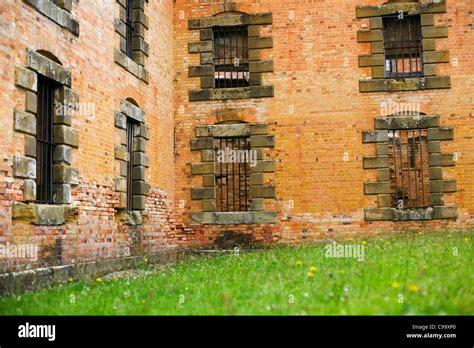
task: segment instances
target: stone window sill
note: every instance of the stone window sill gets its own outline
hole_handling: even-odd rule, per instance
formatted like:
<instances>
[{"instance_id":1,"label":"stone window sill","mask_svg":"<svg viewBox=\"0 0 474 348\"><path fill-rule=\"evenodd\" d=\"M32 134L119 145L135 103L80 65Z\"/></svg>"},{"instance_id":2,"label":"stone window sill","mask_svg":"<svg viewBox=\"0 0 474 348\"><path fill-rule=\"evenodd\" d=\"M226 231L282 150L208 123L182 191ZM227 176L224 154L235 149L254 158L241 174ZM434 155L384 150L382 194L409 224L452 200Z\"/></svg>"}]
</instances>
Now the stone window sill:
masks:
<instances>
[{"instance_id":1,"label":"stone window sill","mask_svg":"<svg viewBox=\"0 0 474 348\"><path fill-rule=\"evenodd\" d=\"M392 92L411 91L435 89L447 89L451 88L451 81L450 76L425 76L427 77L411 78L407 78L399 80L391 79L382 79L360 80L359 85L360 92Z\"/></svg>"},{"instance_id":2,"label":"stone window sill","mask_svg":"<svg viewBox=\"0 0 474 348\"><path fill-rule=\"evenodd\" d=\"M117 49L114 55L114 60L116 64L117 64L139 79L148 84L149 82L149 74L147 70L143 66L138 64L124 53Z\"/></svg>"},{"instance_id":3,"label":"stone window sill","mask_svg":"<svg viewBox=\"0 0 474 348\"><path fill-rule=\"evenodd\" d=\"M265 98L274 97L274 86L271 85L267 86L256 86L233 88L217 88L209 89L193 90L189 91L189 101L223 100L249 99L256 98Z\"/></svg>"},{"instance_id":4,"label":"stone window sill","mask_svg":"<svg viewBox=\"0 0 474 348\"><path fill-rule=\"evenodd\" d=\"M18 202L12 202L12 216L14 222L24 222L39 226L59 226L73 221L76 212L76 208L69 205L52 205L29 203L29 204Z\"/></svg>"},{"instance_id":5,"label":"stone window sill","mask_svg":"<svg viewBox=\"0 0 474 348\"><path fill-rule=\"evenodd\" d=\"M144 224L145 214L144 214L140 211L130 211L122 210L116 214L116 221L124 225L133 226L140 226Z\"/></svg>"},{"instance_id":6,"label":"stone window sill","mask_svg":"<svg viewBox=\"0 0 474 348\"><path fill-rule=\"evenodd\" d=\"M23 0L23 2L35 8L39 12L45 16L70 32L77 37L79 37L79 23L77 20L73 19L70 13L71 9L71 3L68 1L57 1L45 0L43 1Z\"/></svg>"},{"instance_id":7,"label":"stone window sill","mask_svg":"<svg viewBox=\"0 0 474 348\"><path fill-rule=\"evenodd\" d=\"M453 219L457 219L458 216L456 207L440 206L436 206L434 207L416 209L407 209L383 208L367 208L364 210L365 214L365 221L421 221L432 220Z\"/></svg>"},{"instance_id":8,"label":"stone window sill","mask_svg":"<svg viewBox=\"0 0 474 348\"><path fill-rule=\"evenodd\" d=\"M191 224L219 225L226 225L249 224L272 224L277 223L277 212L271 212L256 211L252 212L207 212L191 213Z\"/></svg>"}]
</instances>

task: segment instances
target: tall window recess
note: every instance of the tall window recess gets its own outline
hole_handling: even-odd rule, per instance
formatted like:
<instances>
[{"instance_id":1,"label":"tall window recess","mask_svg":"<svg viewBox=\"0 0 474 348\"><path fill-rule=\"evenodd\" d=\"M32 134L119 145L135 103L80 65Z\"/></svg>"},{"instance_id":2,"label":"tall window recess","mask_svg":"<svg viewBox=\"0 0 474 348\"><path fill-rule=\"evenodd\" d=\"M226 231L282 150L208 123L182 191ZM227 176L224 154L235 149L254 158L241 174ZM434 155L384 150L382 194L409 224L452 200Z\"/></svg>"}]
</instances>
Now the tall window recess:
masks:
<instances>
[{"instance_id":1,"label":"tall window recess","mask_svg":"<svg viewBox=\"0 0 474 348\"><path fill-rule=\"evenodd\" d=\"M132 14L133 16L133 0L126 0L126 19L125 23L126 29L126 44L125 51L126 55L130 58L133 58L133 31L134 33Z\"/></svg>"},{"instance_id":2,"label":"tall window recess","mask_svg":"<svg viewBox=\"0 0 474 348\"><path fill-rule=\"evenodd\" d=\"M215 140L216 175L216 194L217 198L216 203L216 211L221 212L240 212L249 211L251 206L250 195L250 187L249 180L251 171L250 164L250 137L229 137L225 138L216 138ZM231 156L235 159L232 161L227 161Z\"/></svg>"},{"instance_id":3,"label":"tall window recess","mask_svg":"<svg viewBox=\"0 0 474 348\"><path fill-rule=\"evenodd\" d=\"M430 206L430 191L429 156L427 142L427 129L414 129L412 130L389 130L388 135L389 141L388 152L390 167L391 189L392 207L399 209L426 208Z\"/></svg>"},{"instance_id":4,"label":"tall window recess","mask_svg":"<svg viewBox=\"0 0 474 348\"><path fill-rule=\"evenodd\" d=\"M199 65L188 65L188 78L200 78L200 84L195 85L198 89L189 90L189 101L250 99L274 97L274 85L265 85L265 74L274 72L273 59L264 60L264 51L273 47L273 37L264 35L267 30L267 26L273 24L272 13L258 13L248 14L241 12L236 9L234 11L222 12L209 17L199 18L193 18L188 21L188 30L199 30L199 41L188 42L188 53L193 54L200 54Z\"/></svg>"},{"instance_id":5,"label":"tall window recess","mask_svg":"<svg viewBox=\"0 0 474 348\"><path fill-rule=\"evenodd\" d=\"M213 56L215 69L214 88L224 88L245 87L249 86L249 67L248 44L248 26L239 26L223 27L217 26L213 27L214 49Z\"/></svg>"},{"instance_id":6,"label":"tall window recess","mask_svg":"<svg viewBox=\"0 0 474 348\"><path fill-rule=\"evenodd\" d=\"M383 27L385 66L385 78L401 79L412 77L419 77L423 76L423 66L422 43L421 23L420 16L406 16L396 15L383 17Z\"/></svg>"},{"instance_id":7,"label":"tall window recess","mask_svg":"<svg viewBox=\"0 0 474 348\"><path fill-rule=\"evenodd\" d=\"M55 90L58 86L55 82L41 75L38 75L38 108L37 119L36 148L37 152L36 157L37 164L36 169L37 203L45 204L49 204L53 203L53 151L55 145L53 139L54 94Z\"/></svg>"},{"instance_id":8,"label":"tall window recess","mask_svg":"<svg viewBox=\"0 0 474 348\"><path fill-rule=\"evenodd\" d=\"M129 117L127 117L126 133L127 145L126 143L127 151L127 177L126 175L127 181L127 199L126 210L131 211L133 207L133 162L132 158L134 135L134 129L138 124L137 122Z\"/></svg>"}]
</instances>

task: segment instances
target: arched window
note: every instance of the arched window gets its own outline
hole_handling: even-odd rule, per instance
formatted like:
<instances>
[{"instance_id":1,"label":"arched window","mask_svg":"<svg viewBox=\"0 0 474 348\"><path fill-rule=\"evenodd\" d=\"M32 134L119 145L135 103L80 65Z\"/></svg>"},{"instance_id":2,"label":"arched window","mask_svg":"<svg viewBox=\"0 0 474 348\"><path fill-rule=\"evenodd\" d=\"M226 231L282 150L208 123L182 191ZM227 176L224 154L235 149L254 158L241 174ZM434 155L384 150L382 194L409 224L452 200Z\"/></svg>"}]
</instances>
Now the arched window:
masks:
<instances>
[{"instance_id":1,"label":"arched window","mask_svg":"<svg viewBox=\"0 0 474 348\"><path fill-rule=\"evenodd\" d=\"M53 204L53 153L55 145L54 140L54 122L55 100L55 94L60 86L57 82L43 75L38 74L37 112L36 149L36 172L36 199L38 203L49 204ZM43 51L37 51L37 53L53 61L58 64L62 65L59 59L49 52Z\"/></svg>"}]
</instances>

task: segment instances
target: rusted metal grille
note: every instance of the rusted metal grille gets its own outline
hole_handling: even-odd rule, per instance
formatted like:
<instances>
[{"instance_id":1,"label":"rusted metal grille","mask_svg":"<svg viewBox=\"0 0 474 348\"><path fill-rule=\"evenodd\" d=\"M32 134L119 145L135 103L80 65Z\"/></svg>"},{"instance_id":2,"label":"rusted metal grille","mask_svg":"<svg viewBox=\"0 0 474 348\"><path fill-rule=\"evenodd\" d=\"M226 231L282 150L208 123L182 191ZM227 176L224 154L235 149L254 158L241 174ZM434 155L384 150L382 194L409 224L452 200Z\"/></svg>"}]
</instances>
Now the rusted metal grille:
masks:
<instances>
[{"instance_id":1,"label":"rusted metal grille","mask_svg":"<svg viewBox=\"0 0 474 348\"><path fill-rule=\"evenodd\" d=\"M214 45L215 88L223 88L242 87L249 86L249 73L248 50L248 28L245 26L237 26L233 27L213 27Z\"/></svg>"},{"instance_id":2,"label":"rusted metal grille","mask_svg":"<svg viewBox=\"0 0 474 348\"><path fill-rule=\"evenodd\" d=\"M389 131L389 153L391 184L392 200L392 206L399 209L421 208L430 207L430 201L429 170L427 140L427 129L415 129L413 130L393 130Z\"/></svg>"},{"instance_id":3,"label":"rusted metal grille","mask_svg":"<svg viewBox=\"0 0 474 348\"><path fill-rule=\"evenodd\" d=\"M228 138L219 138L215 139L215 153L217 172L216 179L217 189L216 210L220 212L237 212L248 211L250 208L250 188L249 184L250 168L250 137L230 137Z\"/></svg>"},{"instance_id":4,"label":"rusted metal grille","mask_svg":"<svg viewBox=\"0 0 474 348\"><path fill-rule=\"evenodd\" d=\"M37 166L36 181L37 188L36 197L38 203L47 204L53 203L53 181L52 177L53 165L53 151L54 147L53 136L54 93L56 86L54 82L38 74L38 97L36 143L36 161Z\"/></svg>"},{"instance_id":5,"label":"rusted metal grille","mask_svg":"<svg viewBox=\"0 0 474 348\"><path fill-rule=\"evenodd\" d=\"M133 150L134 128L136 123L133 119L127 118L127 126L126 130L127 144L126 143L127 151L127 207L126 209L130 211L133 207L133 167L132 154Z\"/></svg>"},{"instance_id":6,"label":"rusted metal grille","mask_svg":"<svg viewBox=\"0 0 474 348\"><path fill-rule=\"evenodd\" d=\"M422 40L420 16L404 16L402 20L397 16L388 16L383 18L385 62L385 78L391 78L398 79L410 77L418 77L423 75L422 48Z\"/></svg>"},{"instance_id":7,"label":"rusted metal grille","mask_svg":"<svg viewBox=\"0 0 474 348\"><path fill-rule=\"evenodd\" d=\"M126 18L125 22L126 28L126 52L125 52L128 57L132 58L133 52L133 34L134 30L133 25L133 0L126 0Z\"/></svg>"}]
</instances>

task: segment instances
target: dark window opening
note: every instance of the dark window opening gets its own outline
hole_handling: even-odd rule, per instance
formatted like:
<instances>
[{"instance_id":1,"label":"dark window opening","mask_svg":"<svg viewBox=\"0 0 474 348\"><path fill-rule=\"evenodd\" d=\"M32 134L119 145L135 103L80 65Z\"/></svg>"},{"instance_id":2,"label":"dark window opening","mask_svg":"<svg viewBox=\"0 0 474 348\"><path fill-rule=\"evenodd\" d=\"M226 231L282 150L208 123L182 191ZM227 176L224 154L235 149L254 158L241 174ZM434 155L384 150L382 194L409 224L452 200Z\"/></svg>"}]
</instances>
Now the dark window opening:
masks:
<instances>
[{"instance_id":1,"label":"dark window opening","mask_svg":"<svg viewBox=\"0 0 474 348\"><path fill-rule=\"evenodd\" d=\"M137 122L130 118L127 118L127 125L126 132L127 142L126 146L127 150L127 209L129 211L133 209L133 163L132 158L133 146L134 132L134 128L137 124Z\"/></svg>"},{"instance_id":2,"label":"dark window opening","mask_svg":"<svg viewBox=\"0 0 474 348\"><path fill-rule=\"evenodd\" d=\"M385 58L385 77L388 78L400 79L410 77L418 77L423 76L422 45L421 25L420 16L404 16L402 20L397 16L383 17L384 46Z\"/></svg>"},{"instance_id":3,"label":"dark window opening","mask_svg":"<svg viewBox=\"0 0 474 348\"><path fill-rule=\"evenodd\" d=\"M53 127L54 105L54 94L57 84L53 81L41 75L38 75L38 100L36 140L37 140L36 153L36 183L37 187L36 198L38 203L45 204L49 204L53 203L53 151L55 145L53 141Z\"/></svg>"},{"instance_id":4,"label":"dark window opening","mask_svg":"<svg viewBox=\"0 0 474 348\"><path fill-rule=\"evenodd\" d=\"M133 25L133 0L126 0L126 19L125 23L126 27L126 52L125 52L128 57L132 58L133 52L133 34L134 30Z\"/></svg>"},{"instance_id":5,"label":"dark window opening","mask_svg":"<svg viewBox=\"0 0 474 348\"><path fill-rule=\"evenodd\" d=\"M223 88L244 87L249 86L249 70L248 47L248 28L245 26L234 26L230 27L213 27L214 44L215 88Z\"/></svg>"},{"instance_id":6,"label":"dark window opening","mask_svg":"<svg viewBox=\"0 0 474 348\"><path fill-rule=\"evenodd\" d=\"M215 151L217 172L216 179L217 188L216 197L216 211L221 212L241 212L250 210L250 187L249 182L250 172L250 160L251 153L249 137L230 137L226 138L219 138L215 139Z\"/></svg>"},{"instance_id":7,"label":"dark window opening","mask_svg":"<svg viewBox=\"0 0 474 348\"><path fill-rule=\"evenodd\" d=\"M430 207L429 161L428 160L427 129L415 129L413 130L393 130L389 131L389 152L390 170L392 201L392 206L399 209L422 208Z\"/></svg>"}]
</instances>

